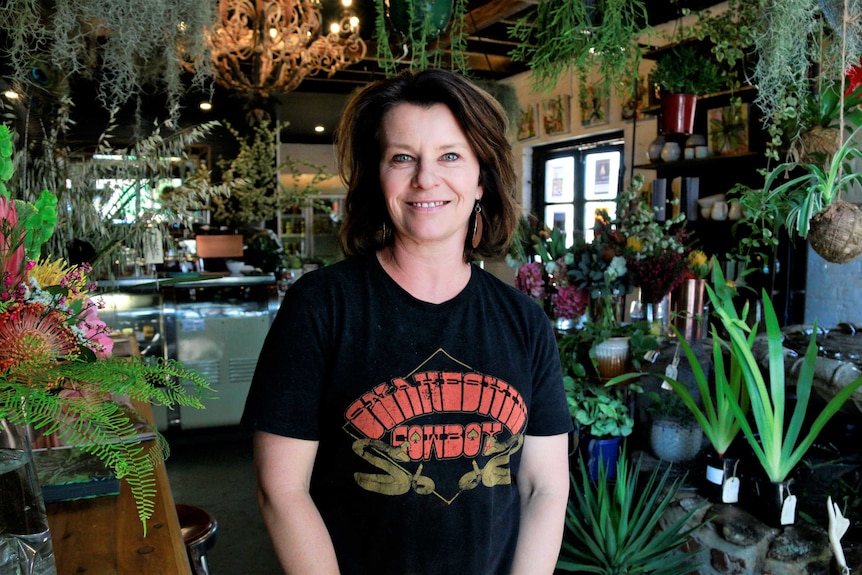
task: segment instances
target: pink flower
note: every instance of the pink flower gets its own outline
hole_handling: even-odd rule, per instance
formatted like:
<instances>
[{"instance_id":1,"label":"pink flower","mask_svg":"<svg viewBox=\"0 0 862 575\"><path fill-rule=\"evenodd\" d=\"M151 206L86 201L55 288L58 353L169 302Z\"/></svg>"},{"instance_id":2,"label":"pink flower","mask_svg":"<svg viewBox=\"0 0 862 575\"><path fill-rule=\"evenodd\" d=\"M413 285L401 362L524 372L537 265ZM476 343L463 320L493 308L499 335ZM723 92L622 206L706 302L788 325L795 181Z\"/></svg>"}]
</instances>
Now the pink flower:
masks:
<instances>
[{"instance_id":1,"label":"pink flower","mask_svg":"<svg viewBox=\"0 0 862 575\"><path fill-rule=\"evenodd\" d=\"M552 300L555 318L560 318L575 319L581 316L585 313L589 300L589 292L586 290L579 289L572 285L568 285L558 288L557 293L553 295Z\"/></svg>"},{"instance_id":2,"label":"pink flower","mask_svg":"<svg viewBox=\"0 0 862 575\"><path fill-rule=\"evenodd\" d=\"M542 301L546 296L544 280L544 267L542 263L538 262L531 262L522 266L518 271L515 280L515 285L519 290L528 295L535 300Z\"/></svg>"},{"instance_id":3,"label":"pink flower","mask_svg":"<svg viewBox=\"0 0 862 575\"><path fill-rule=\"evenodd\" d=\"M18 216L14 201L5 197L0 197L0 261L2 259L3 287L9 287L18 285L23 281L25 273L22 267L25 256L24 240L25 236L24 230L18 228Z\"/></svg>"},{"instance_id":4,"label":"pink flower","mask_svg":"<svg viewBox=\"0 0 862 575\"><path fill-rule=\"evenodd\" d=\"M98 318L98 306L94 301L87 299L79 316L80 322L77 327L84 332L87 345L95 354L97 358L105 358L110 356L113 348L113 341L109 334L111 330L103 321Z\"/></svg>"}]
</instances>

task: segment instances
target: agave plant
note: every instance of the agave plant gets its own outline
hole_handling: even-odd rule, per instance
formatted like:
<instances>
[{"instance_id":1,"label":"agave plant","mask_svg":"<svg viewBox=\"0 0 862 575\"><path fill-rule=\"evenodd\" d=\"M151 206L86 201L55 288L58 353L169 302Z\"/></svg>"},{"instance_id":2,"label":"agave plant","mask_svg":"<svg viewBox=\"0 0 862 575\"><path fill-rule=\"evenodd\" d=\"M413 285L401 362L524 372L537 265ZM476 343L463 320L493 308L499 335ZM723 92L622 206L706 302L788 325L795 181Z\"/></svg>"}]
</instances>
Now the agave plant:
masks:
<instances>
[{"instance_id":1,"label":"agave plant","mask_svg":"<svg viewBox=\"0 0 862 575\"><path fill-rule=\"evenodd\" d=\"M761 369L753 351L756 333L738 314L733 302L727 295L714 291L707 285L716 312L728 334L731 355L741 374L750 398L753 427L738 404L730 405L744 435L770 481L783 482L805 454L829 420L836 414L843 404L862 384L862 377L858 378L838 392L823 408L803 434L803 426L807 419L817 356L816 322L798 374L796 385L796 401L789 423L785 426L785 358L781 332L774 308L765 290L762 295L768 354L768 368L765 374Z\"/></svg>"},{"instance_id":2,"label":"agave plant","mask_svg":"<svg viewBox=\"0 0 862 575\"><path fill-rule=\"evenodd\" d=\"M683 477L670 481L671 467L655 468L642 483L640 459L630 465L624 450L617 465L616 481L612 486L608 481L607 472L600 460L598 481L594 483L590 480L583 458L579 459L580 484L572 478L575 488L567 509L566 527L573 539L564 538L557 568L564 571L613 575L622 574L683 575L695 569L693 553L680 550L688 537L700 525L686 526L697 509L693 508L661 528L660 522L682 483Z\"/></svg>"}]
</instances>

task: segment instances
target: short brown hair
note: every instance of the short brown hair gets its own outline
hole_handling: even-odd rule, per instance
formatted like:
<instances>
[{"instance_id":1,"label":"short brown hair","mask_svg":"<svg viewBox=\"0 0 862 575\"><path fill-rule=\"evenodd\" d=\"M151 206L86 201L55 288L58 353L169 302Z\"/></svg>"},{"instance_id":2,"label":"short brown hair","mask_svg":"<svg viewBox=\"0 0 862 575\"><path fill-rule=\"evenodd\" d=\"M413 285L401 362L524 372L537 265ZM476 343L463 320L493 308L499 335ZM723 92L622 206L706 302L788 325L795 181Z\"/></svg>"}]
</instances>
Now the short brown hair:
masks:
<instances>
[{"instance_id":1,"label":"short brown hair","mask_svg":"<svg viewBox=\"0 0 862 575\"><path fill-rule=\"evenodd\" d=\"M461 75L443 69L427 69L417 72L404 72L394 77L375 82L363 88L353 96L347 106L335 135L340 176L347 187L346 214L341 230L342 247L347 255L370 254L381 248L380 230L385 223L391 227L379 177L379 166L381 159L381 126L385 114L396 105L406 103L426 107L442 103L447 106L464 132L480 164L480 183L483 187L482 208L484 227L481 241L475 249L471 245L469 232L464 249L464 257L466 262L475 257L493 257L505 254L519 221L519 205L515 198L516 178L510 144L506 136L507 118L502 108L494 98Z\"/></svg>"}]
</instances>

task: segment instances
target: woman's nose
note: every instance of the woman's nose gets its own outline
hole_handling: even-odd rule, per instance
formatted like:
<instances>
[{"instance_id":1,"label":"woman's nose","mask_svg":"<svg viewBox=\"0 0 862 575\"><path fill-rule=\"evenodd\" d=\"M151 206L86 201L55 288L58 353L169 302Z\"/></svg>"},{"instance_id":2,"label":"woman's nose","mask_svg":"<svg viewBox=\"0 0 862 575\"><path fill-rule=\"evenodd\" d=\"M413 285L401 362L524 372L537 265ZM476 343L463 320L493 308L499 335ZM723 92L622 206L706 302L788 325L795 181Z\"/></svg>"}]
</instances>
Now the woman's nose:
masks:
<instances>
[{"instance_id":1,"label":"woman's nose","mask_svg":"<svg viewBox=\"0 0 862 575\"><path fill-rule=\"evenodd\" d=\"M433 162L425 162L419 161L416 165L416 171L414 175L413 182L414 186L420 188L424 189L432 187L437 184L438 177Z\"/></svg>"}]
</instances>

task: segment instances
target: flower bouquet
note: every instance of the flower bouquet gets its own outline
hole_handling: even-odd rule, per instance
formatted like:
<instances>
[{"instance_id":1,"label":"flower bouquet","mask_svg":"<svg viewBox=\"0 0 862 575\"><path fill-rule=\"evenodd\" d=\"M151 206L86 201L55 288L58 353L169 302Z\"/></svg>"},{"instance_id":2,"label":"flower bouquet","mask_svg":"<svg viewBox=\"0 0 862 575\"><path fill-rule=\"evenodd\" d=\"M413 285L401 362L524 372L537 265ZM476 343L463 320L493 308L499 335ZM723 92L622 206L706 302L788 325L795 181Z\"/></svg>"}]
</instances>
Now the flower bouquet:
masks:
<instances>
[{"instance_id":1,"label":"flower bouquet","mask_svg":"<svg viewBox=\"0 0 862 575\"><path fill-rule=\"evenodd\" d=\"M627 240L625 256L633 285L641 289L640 301L646 304L657 304L675 287L682 281L687 266L689 249L686 245L687 237L684 225L685 217L683 213L663 222L656 221L654 208L649 205L640 192L643 181L642 177L636 176L618 200L619 219Z\"/></svg>"},{"instance_id":2,"label":"flower bouquet","mask_svg":"<svg viewBox=\"0 0 862 575\"><path fill-rule=\"evenodd\" d=\"M552 320L567 328L585 313L589 299L589 293L575 285L568 273L574 262L574 254L571 249L565 247L565 236L558 228L549 231L544 229L535 236L536 242L535 247L539 261L531 261L524 264L518 269L515 280L515 286L540 304Z\"/></svg>"},{"instance_id":3,"label":"flower bouquet","mask_svg":"<svg viewBox=\"0 0 862 575\"><path fill-rule=\"evenodd\" d=\"M167 406L179 405L203 408L200 395L211 390L204 377L175 361L112 357L110 330L98 317L99 302L91 296L87 276L89 265L69 265L63 260L40 256L42 244L50 237L57 223L57 198L46 190L34 204L12 199L4 183L12 176L12 137L6 126L0 126L0 329L0 422L29 427L100 458L115 474L129 484L146 535L146 522L153 514L155 495L155 469L169 455L165 438L152 428L155 439L148 447L135 440L142 431L136 424L144 418L116 400L121 398ZM182 381L189 382L195 393L186 392Z\"/></svg>"}]
</instances>

